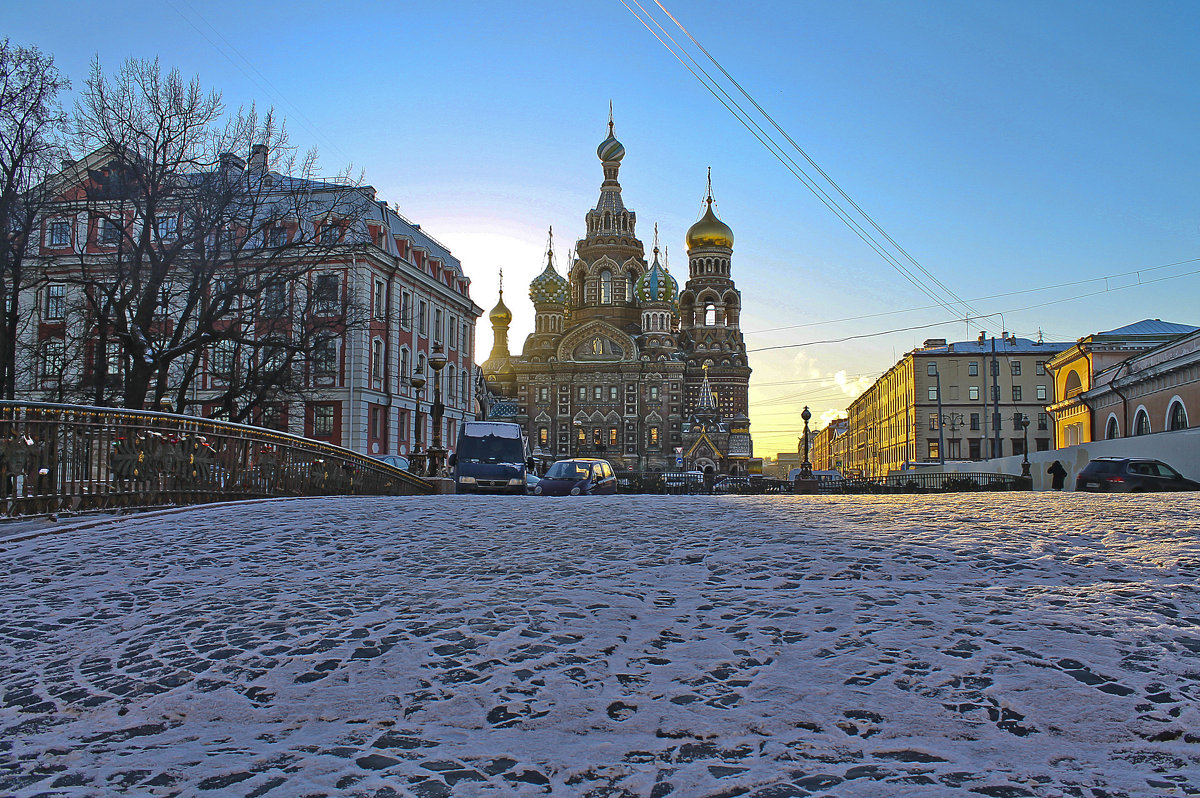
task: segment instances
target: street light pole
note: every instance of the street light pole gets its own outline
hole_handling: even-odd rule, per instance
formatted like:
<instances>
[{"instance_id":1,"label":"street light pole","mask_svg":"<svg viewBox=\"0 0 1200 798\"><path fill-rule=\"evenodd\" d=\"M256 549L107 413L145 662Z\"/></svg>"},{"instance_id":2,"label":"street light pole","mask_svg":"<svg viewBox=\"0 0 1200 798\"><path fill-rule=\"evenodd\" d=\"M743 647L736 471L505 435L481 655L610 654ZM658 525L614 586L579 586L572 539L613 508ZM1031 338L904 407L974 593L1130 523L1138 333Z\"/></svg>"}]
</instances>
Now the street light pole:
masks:
<instances>
[{"instance_id":1,"label":"street light pole","mask_svg":"<svg viewBox=\"0 0 1200 798\"><path fill-rule=\"evenodd\" d=\"M800 478L807 480L812 479L812 465L809 459L809 421L811 418L811 413L807 405L802 412L801 417L804 423L803 452L803 459L801 463L801 467Z\"/></svg>"},{"instance_id":2,"label":"street light pole","mask_svg":"<svg viewBox=\"0 0 1200 798\"><path fill-rule=\"evenodd\" d=\"M442 444L442 424L444 409L441 392L441 372L448 362L440 344L436 344L427 362L434 371L434 401L432 413L433 431L432 445L429 450L429 468L431 476L443 476L445 450Z\"/></svg>"},{"instance_id":3,"label":"street light pole","mask_svg":"<svg viewBox=\"0 0 1200 798\"><path fill-rule=\"evenodd\" d=\"M412 463L414 473L420 476L424 476L426 455L422 450L423 426L423 420L421 416L421 393L426 384L425 376L421 371L417 371L412 376L410 381L416 393L415 401L414 436L414 448L410 459Z\"/></svg>"},{"instance_id":4,"label":"street light pole","mask_svg":"<svg viewBox=\"0 0 1200 798\"><path fill-rule=\"evenodd\" d=\"M1027 414L1021 414L1021 423L1023 434L1023 448L1022 477L1026 478L1031 477L1031 467L1028 455L1028 436L1027 432L1029 424L1029 420Z\"/></svg>"}]
</instances>

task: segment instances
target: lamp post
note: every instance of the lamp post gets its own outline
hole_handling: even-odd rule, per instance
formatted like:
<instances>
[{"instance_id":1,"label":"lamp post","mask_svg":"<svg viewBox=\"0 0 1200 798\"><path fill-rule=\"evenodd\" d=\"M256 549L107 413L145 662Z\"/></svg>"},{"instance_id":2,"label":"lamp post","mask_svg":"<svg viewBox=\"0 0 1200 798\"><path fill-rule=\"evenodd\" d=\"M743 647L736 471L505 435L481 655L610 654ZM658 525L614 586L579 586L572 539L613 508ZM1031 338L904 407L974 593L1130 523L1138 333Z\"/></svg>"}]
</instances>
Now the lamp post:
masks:
<instances>
[{"instance_id":1,"label":"lamp post","mask_svg":"<svg viewBox=\"0 0 1200 798\"><path fill-rule=\"evenodd\" d=\"M411 378L411 384L416 392L416 402L414 432L414 449L410 458L414 473L420 476L425 476L425 467L426 453L421 450L424 423L420 417L421 399L421 393L426 384L425 375L420 371L416 371Z\"/></svg>"},{"instance_id":2,"label":"lamp post","mask_svg":"<svg viewBox=\"0 0 1200 798\"><path fill-rule=\"evenodd\" d=\"M432 410L433 435L432 444L429 450L429 470L430 476L443 476L445 451L442 444L442 423L444 410L441 393L441 372L448 362L440 344L436 344L427 361L434 372L434 402Z\"/></svg>"},{"instance_id":3,"label":"lamp post","mask_svg":"<svg viewBox=\"0 0 1200 798\"><path fill-rule=\"evenodd\" d=\"M807 480L812 479L812 466L809 460L809 421L812 415L809 409L806 405L802 412L801 417L804 423L803 452L803 458L801 464L800 478Z\"/></svg>"},{"instance_id":4,"label":"lamp post","mask_svg":"<svg viewBox=\"0 0 1200 798\"><path fill-rule=\"evenodd\" d=\"M1021 413L1021 425L1023 433L1023 450L1022 477L1027 478L1031 477L1031 467L1028 455L1028 436L1027 432L1029 424L1028 415Z\"/></svg>"}]
</instances>

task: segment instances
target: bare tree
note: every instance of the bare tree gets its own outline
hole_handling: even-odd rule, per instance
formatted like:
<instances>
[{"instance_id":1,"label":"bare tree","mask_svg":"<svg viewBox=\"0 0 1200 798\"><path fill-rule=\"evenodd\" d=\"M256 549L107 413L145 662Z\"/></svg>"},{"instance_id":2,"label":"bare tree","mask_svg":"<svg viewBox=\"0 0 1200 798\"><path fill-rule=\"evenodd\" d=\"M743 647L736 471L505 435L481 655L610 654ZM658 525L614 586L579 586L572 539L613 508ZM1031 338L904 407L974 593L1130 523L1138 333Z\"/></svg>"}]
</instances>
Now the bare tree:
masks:
<instances>
[{"instance_id":1,"label":"bare tree","mask_svg":"<svg viewBox=\"0 0 1200 798\"><path fill-rule=\"evenodd\" d=\"M241 109L226 118L220 95L203 91L196 79L186 83L175 70L164 74L157 62L130 60L110 79L96 63L75 112L75 139L80 148L92 152L71 177L84 191L90 234L79 248L74 274L87 323L81 328L87 366L82 388L91 403L146 407L170 404L179 409L202 400L216 405L231 419L244 420L265 403L303 395L325 342L364 322L341 283L335 297L323 296L320 269L344 262L355 246L365 243L364 214L372 207L372 196L346 174L330 181L317 178L315 152L298 159L274 115Z\"/></svg>"},{"instance_id":2,"label":"bare tree","mask_svg":"<svg viewBox=\"0 0 1200 798\"><path fill-rule=\"evenodd\" d=\"M43 188L65 154L62 139L67 121L56 97L69 85L54 66L52 57L41 53L36 47L21 48L4 39L0 44L0 298L4 302L3 322L0 326L0 395L7 399L14 398L18 328L22 312L22 295L33 283L26 268L31 246L36 246L39 216L47 200Z\"/></svg>"}]
</instances>

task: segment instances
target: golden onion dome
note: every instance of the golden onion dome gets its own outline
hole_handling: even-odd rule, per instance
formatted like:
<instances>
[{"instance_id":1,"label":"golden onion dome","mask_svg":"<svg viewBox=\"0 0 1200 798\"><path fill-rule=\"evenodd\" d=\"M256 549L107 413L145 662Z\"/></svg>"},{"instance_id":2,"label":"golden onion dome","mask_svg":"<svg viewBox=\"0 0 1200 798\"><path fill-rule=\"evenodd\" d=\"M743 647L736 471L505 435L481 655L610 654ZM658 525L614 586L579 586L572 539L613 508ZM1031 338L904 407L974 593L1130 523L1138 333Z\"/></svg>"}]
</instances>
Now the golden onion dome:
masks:
<instances>
[{"instance_id":1,"label":"golden onion dome","mask_svg":"<svg viewBox=\"0 0 1200 798\"><path fill-rule=\"evenodd\" d=\"M503 303L503 292L501 288L499 295L499 299L497 305L489 312L489 318L493 325L499 325L506 326L510 324L513 318L512 311Z\"/></svg>"},{"instance_id":2,"label":"golden onion dome","mask_svg":"<svg viewBox=\"0 0 1200 798\"><path fill-rule=\"evenodd\" d=\"M718 247L732 249L734 241L734 236L730 227L717 218L712 209L712 199L708 198L708 206L703 217L690 227L686 235L686 243L689 250L704 247Z\"/></svg>"}]
</instances>

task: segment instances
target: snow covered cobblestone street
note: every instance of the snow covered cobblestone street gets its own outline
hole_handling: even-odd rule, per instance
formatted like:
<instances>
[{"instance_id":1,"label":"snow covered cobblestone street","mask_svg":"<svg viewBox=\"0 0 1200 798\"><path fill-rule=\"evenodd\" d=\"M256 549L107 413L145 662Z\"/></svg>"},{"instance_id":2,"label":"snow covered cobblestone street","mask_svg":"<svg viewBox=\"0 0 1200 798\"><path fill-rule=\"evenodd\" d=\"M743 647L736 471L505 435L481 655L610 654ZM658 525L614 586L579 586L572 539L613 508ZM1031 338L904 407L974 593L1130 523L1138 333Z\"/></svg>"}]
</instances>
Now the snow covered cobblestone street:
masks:
<instances>
[{"instance_id":1,"label":"snow covered cobblestone street","mask_svg":"<svg viewBox=\"0 0 1200 798\"><path fill-rule=\"evenodd\" d=\"M260 502L122 518L0 544L0 795L463 796L486 795L641 796L1085 796L1200 795L1200 497L1002 493L949 496L847 497L338 498Z\"/></svg>"}]
</instances>

